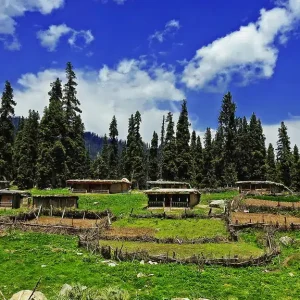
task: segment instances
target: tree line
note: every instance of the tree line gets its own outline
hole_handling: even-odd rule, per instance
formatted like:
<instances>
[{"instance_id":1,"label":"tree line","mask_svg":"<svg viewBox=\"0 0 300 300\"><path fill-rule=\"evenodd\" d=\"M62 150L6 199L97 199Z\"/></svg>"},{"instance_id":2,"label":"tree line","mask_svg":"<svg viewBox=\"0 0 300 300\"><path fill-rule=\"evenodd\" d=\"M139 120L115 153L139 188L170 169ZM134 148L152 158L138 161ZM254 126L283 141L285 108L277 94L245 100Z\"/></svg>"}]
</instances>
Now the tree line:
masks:
<instances>
[{"instance_id":1,"label":"tree line","mask_svg":"<svg viewBox=\"0 0 300 300\"><path fill-rule=\"evenodd\" d=\"M125 141L119 140L117 120L114 115L103 140L103 144L96 157L92 161L84 141L84 125L81 118L80 102L77 96L77 88L76 75L69 61L66 67L66 82L64 86L59 78L50 84L49 101L40 119L38 112L30 110L27 118L22 117L16 134L13 122L15 103L11 84L6 81L1 100L0 115L0 179L12 181L20 188L31 188L64 187L67 179L116 179L125 177L133 181L138 188L145 188L147 180L157 179L187 181L197 188L231 186L238 180L268 180L282 183L296 191L300 191L300 155L296 144L292 150L286 125L282 122L278 132L278 139L276 148L271 144L266 148L261 120L253 113L249 121L244 117L236 116L236 105L230 92L224 95L218 119L218 127L214 135L210 127L206 129L203 140L193 130L190 134L190 125L186 100L182 100L181 111L176 125L171 111L163 118L160 134L154 131L150 145L144 142L140 132L142 117L138 110L128 119L128 133Z\"/></svg>"}]
</instances>

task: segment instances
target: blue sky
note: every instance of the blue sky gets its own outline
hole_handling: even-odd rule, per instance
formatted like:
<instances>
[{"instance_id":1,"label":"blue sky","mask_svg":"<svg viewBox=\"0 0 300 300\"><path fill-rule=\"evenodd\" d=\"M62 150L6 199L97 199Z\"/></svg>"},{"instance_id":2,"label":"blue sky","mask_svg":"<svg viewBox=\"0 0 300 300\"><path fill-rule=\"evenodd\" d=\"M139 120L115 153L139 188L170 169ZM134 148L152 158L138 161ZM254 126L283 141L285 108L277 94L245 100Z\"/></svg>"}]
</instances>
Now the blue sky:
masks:
<instances>
[{"instance_id":1,"label":"blue sky","mask_svg":"<svg viewBox=\"0 0 300 300\"><path fill-rule=\"evenodd\" d=\"M141 110L143 121L142 133L147 141L151 138L153 130L160 130L162 115L172 109L177 120L181 99L187 98L193 128L201 134L207 126L215 128L223 94L230 89L238 107L238 115L249 117L254 110L262 120L267 140L275 143L279 124L283 120L287 123L292 142L300 144L299 64L300 43L299 38L300 0L270 1L213 0L209 1L181 0L38 0L4 0L4 4L0 4L0 83L10 79L13 85L17 102L16 115L26 115L29 109L37 109L41 114L47 102L50 83L58 76L64 80L64 68L67 61L71 61L76 69L79 84L78 89L86 129L101 134L107 132L112 115L116 114L121 138L126 136L128 117L137 110Z\"/></svg>"}]
</instances>

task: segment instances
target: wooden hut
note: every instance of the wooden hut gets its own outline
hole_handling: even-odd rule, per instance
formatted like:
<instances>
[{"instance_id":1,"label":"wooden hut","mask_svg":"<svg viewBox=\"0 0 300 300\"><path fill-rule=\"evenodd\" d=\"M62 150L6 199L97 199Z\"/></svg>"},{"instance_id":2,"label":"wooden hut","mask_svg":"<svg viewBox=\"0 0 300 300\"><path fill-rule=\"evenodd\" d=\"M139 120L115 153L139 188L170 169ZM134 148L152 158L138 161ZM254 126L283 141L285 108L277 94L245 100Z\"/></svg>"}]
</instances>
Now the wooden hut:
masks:
<instances>
[{"instance_id":1,"label":"wooden hut","mask_svg":"<svg viewBox=\"0 0 300 300\"><path fill-rule=\"evenodd\" d=\"M0 189L8 189L10 186L10 182L8 181L0 181Z\"/></svg>"},{"instance_id":2,"label":"wooden hut","mask_svg":"<svg viewBox=\"0 0 300 300\"><path fill-rule=\"evenodd\" d=\"M191 188L190 184L186 182L168 181L159 180L155 181L147 181L147 188L150 189L155 188L159 188L166 189L164 188L179 189L187 189Z\"/></svg>"},{"instance_id":3,"label":"wooden hut","mask_svg":"<svg viewBox=\"0 0 300 300\"><path fill-rule=\"evenodd\" d=\"M148 207L154 207L187 208L191 208L198 204L199 204L201 195L199 191L195 189L154 189L156 188L150 190L146 190L145 193L148 197Z\"/></svg>"},{"instance_id":4,"label":"wooden hut","mask_svg":"<svg viewBox=\"0 0 300 300\"><path fill-rule=\"evenodd\" d=\"M131 186L131 182L129 181L125 178L124 178L120 180L85 180L87 179L81 180L67 180L67 184L71 189L73 193L100 193L109 194L122 193L126 193L130 190Z\"/></svg>"},{"instance_id":5,"label":"wooden hut","mask_svg":"<svg viewBox=\"0 0 300 300\"><path fill-rule=\"evenodd\" d=\"M41 206L46 209L53 208L60 208L62 209L66 207L67 208L78 208L78 201L79 197L74 195L36 195L38 196L33 196L33 203L32 203L34 208L37 208Z\"/></svg>"},{"instance_id":6,"label":"wooden hut","mask_svg":"<svg viewBox=\"0 0 300 300\"><path fill-rule=\"evenodd\" d=\"M240 181L236 182L236 184L239 189L239 193L250 194L273 195L280 194L291 194L293 193L289 188L284 185L283 184L270 181Z\"/></svg>"},{"instance_id":7,"label":"wooden hut","mask_svg":"<svg viewBox=\"0 0 300 300\"><path fill-rule=\"evenodd\" d=\"M30 193L24 191L16 190L0 190L0 208L11 208L16 209L21 207L24 199L29 197L30 195Z\"/></svg>"}]
</instances>

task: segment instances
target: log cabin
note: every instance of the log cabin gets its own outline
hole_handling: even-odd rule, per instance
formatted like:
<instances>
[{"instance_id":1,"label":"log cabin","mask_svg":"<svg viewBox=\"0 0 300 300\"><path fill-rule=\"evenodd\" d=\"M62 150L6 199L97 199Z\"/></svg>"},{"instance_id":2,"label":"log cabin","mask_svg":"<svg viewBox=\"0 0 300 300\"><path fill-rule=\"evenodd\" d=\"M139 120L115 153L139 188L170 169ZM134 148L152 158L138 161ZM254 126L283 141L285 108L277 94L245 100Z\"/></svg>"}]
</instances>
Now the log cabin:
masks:
<instances>
[{"instance_id":1,"label":"log cabin","mask_svg":"<svg viewBox=\"0 0 300 300\"><path fill-rule=\"evenodd\" d=\"M32 204L34 208L38 208L41 206L45 209L50 209L52 205L53 208L58 208L62 209L66 207L67 208L78 208L78 201L79 197L74 195L36 195L38 196L33 196L32 200L33 198Z\"/></svg>"},{"instance_id":2,"label":"log cabin","mask_svg":"<svg viewBox=\"0 0 300 300\"><path fill-rule=\"evenodd\" d=\"M289 188L284 185L280 183L269 181L239 181L235 183L239 190L239 193L247 194L270 195L291 194L293 193Z\"/></svg>"},{"instance_id":3,"label":"log cabin","mask_svg":"<svg viewBox=\"0 0 300 300\"><path fill-rule=\"evenodd\" d=\"M157 188L163 188L182 189L187 189L191 188L190 184L186 182L168 181L159 180L155 181L147 181L147 185L148 189Z\"/></svg>"},{"instance_id":4,"label":"log cabin","mask_svg":"<svg viewBox=\"0 0 300 300\"><path fill-rule=\"evenodd\" d=\"M30 197L30 193L26 192L27 191L14 190L10 190L4 189L6 190L0 190L0 208L16 209L21 207L23 203L23 200L28 199L26 198Z\"/></svg>"}]
</instances>

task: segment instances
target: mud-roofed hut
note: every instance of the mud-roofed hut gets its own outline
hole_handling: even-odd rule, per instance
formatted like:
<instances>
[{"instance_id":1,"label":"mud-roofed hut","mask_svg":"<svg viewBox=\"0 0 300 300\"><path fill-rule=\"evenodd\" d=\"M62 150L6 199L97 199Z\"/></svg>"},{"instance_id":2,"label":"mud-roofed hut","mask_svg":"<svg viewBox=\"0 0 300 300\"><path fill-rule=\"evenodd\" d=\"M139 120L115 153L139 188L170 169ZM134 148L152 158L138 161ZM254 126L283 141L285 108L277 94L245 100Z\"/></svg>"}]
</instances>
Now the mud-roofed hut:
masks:
<instances>
[{"instance_id":1,"label":"mud-roofed hut","mask_svg":"<svg viewBox=\"0 0 300 300\"><path fill-rule=\"evenodd\" d=\"M0 208L11 208L16 209L21 207L24 199L30 197L30 193L29 193L25 191L15 190L10 190L4 189L6 190L0 190Z\"/></svg>"},{"instance_id":2,"label":"mud-roofed hut","mask_svg":"<svg viewBox=\"0 0 300 300\"><path fill-rule=\"evenodd\" d=\"M155 189L147 190L146 189L145 193L148 197L148 207L154 207L187 208L191 208L198 204L199 205L201 193L196 189L173 189L169 188L161 189Z\"/></svg>"},{"instance_id":3,"label":"mud-roofed hut","mask_svg":"<svg viewBox=\"0 0 300 300\"><path fill-rule=\"evenodd\" d=\"M187 189L191 188L190 184L186 182L170 181L156 180L158 181L147 181L147 187L148 189L157 188L163 188L180 189Z\"/></svg>"},{"instance_id":4,"label":"mud-roofed hut","mask_svg":"<svg viewBox=\"0 0 300 300\"><path fill-rule=\"evenodd\" d=\"M291 194L293 193L289 188L284 185L283 184L270 181L239 181L235 183L239 189L239 192L245 194L255 194L268 195L287 194Z\"/></svg>"},{"instance_id":5,"label":"mud-roofed hut","mask_svg":"<svg viewBox=\"0 0 300 300\"><path fill-rule=\"evenodd\" d=\"M74 195L36 195L38 196L33 196L33 203L32 203L34 208L37 208L41 206L46 209L53 208L60 208L62 209L66 207L67 208L78 208L78 201L79 197Z\"/></svg>"},{"instance_id":6,"label":"mud-roofed hut","mask_svg":"<svg viewBox=\"0 0 300 300\"><path fill-rule=\"evenodd\" d=\"M67 180L67 184L71 189L73 193L100 193L109 194L122 193L126 193L130 190L131 186L131 182L128 179L124 178L120 180L85 180L87 179L81 180Z\"/></svg>"}]
</instances>

